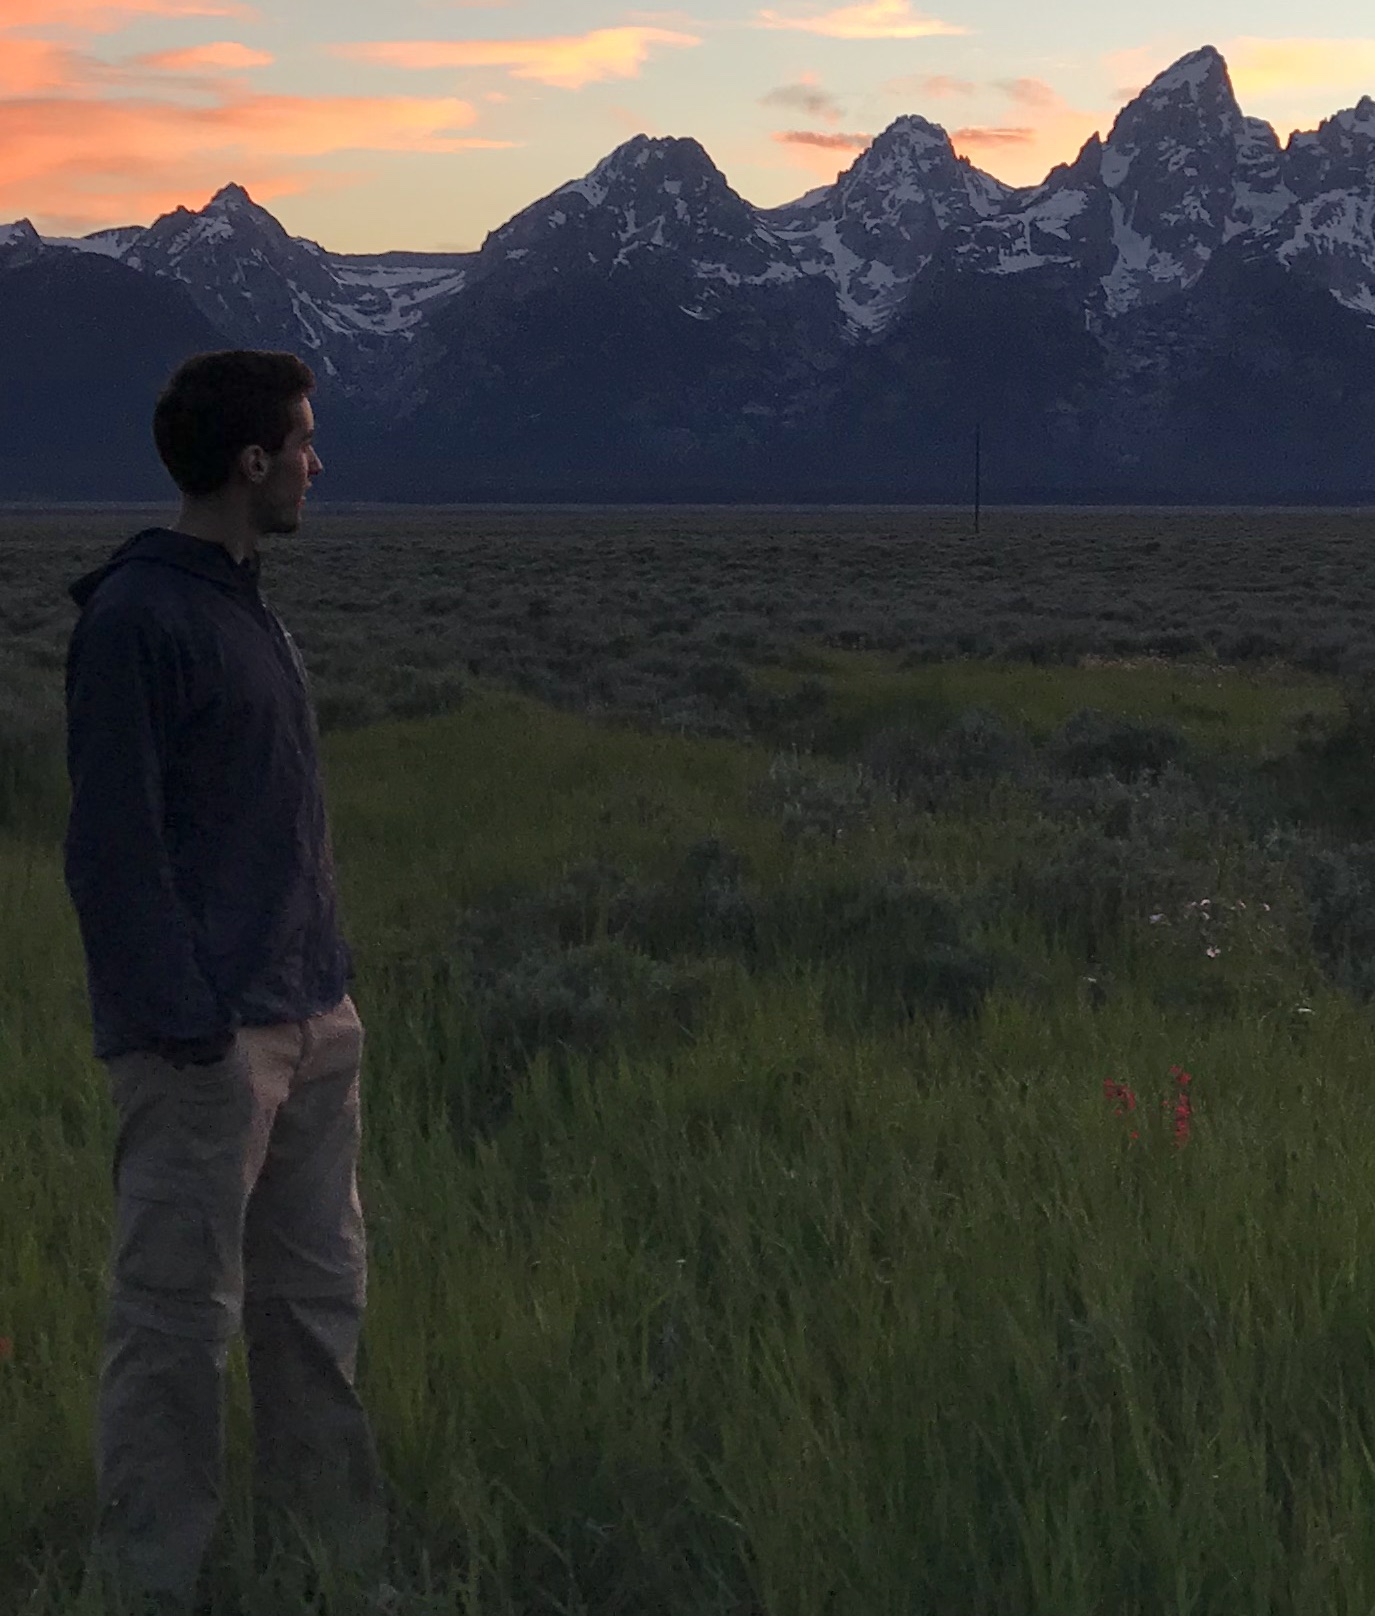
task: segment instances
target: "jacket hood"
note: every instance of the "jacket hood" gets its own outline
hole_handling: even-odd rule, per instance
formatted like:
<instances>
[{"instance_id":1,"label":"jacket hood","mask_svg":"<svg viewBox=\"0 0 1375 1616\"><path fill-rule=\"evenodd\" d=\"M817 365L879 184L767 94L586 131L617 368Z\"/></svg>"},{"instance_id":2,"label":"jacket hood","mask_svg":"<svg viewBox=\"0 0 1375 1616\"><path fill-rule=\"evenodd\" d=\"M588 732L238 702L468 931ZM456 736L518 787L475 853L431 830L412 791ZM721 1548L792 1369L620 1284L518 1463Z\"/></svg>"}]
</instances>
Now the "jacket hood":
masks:
<instances>
[{"instance_id":1,"label":"jacket hood","mask_svg":"<svg viewBox=\"0 0 1375 1616\"><path fill-rule=\"evenodd\" d=\"M77 579L69 588L68 593L78 607L84 607L102 581L128 561L151 561L189 572L236 593L257 595L262 555L256 554L241 563L235 563L221 545L164 528L144 529L122 544L103 565Z\"/></svg>"}]
</instances>

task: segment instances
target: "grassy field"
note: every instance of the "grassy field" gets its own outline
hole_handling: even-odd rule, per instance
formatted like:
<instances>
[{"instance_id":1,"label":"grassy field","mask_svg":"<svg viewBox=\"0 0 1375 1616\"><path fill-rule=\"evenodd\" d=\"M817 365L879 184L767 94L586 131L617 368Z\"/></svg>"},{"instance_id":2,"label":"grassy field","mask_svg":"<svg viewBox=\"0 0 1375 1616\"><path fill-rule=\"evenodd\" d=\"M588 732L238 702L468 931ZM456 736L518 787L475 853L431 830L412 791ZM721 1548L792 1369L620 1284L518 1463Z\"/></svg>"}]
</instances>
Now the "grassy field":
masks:
<instances>
[{"instance_id":1,"label":"grassy field","mask_svg":"<svg viewBox=\"0 0 1375 1616\"><path fill-rule=\"evenodd\" d=\"M395 1580L424 1612L703 1616L1093 1616L1365 1612L1375 1609L1375 846L1375 716L1359 685L1276 656L1227 662L1216 645L1113 647L1111 621L1072 656L952 658L929 644L854 642L833 581L748 647L716 640L732 602L706 593L694 626L625 629L662 692L691 686L697 707L597 698L625 668L608 635L561 690L526 690L499 659L475 672L418 629L400 716L336 708L325 742L329 798L367 1046L364 1187L374 1265L362 1379L396 1497ZM89 1040L80 947L61 877L62 790L50 770L61 604L8 642L36 693L4 733L0 969L0 1611L68 1613L91 1509L90 1419L110 1206L111 1115ZM207 1584L215 1616L307 1609L247 1572L246 1417L236 1376L230 1505ZM66 579L115 541L48 541L30 524L0 535L0 558ZM322 707L356 625L322 608L306 646ZM557 547L553 513L531 540L500 533L508 582ZM330 530L342 599L376 556L364 540ZM381 627L352 686L378 688L400 642ZM664 516L643 516L608 542L662 547ZM529 614L524 634L553 637L560 606ZM1082 601L1110 593L1084 549ZM710 533L691 562L705 580L720 558ZM1308 576L1336 542L1316 534Z\"/></svg>"}]
</instances>

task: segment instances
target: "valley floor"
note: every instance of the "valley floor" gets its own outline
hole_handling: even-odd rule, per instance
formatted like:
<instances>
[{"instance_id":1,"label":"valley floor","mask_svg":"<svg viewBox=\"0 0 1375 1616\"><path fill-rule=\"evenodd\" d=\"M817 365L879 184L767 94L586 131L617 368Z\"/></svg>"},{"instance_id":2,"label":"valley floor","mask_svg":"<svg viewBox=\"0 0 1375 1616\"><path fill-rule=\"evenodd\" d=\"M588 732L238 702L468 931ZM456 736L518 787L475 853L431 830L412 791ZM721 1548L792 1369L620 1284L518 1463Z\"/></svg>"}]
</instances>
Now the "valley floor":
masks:
<instances>
[{"instance_id":1,"label":"valley floor","mask_svg":"<svg viewBox=\"0 0 1375 1616\"><path fill-rule=\"evenodd\" d=\"M1375 935L1375 713L1358 680L1281 657L1223 659L1217 645L1098 644L1059 657L944 655L932 644L846 642L838 604L801 607L797 572L777 574L788 631L732 645L751 566L717 535L697 543L699 585L653 583L665 534L619 532L621 565L646 549L642 583L621 583L627 651L603 619L559 689L521 689L509 663L519 614L556 675L557 557L596 546L546 516L529 533L465 538L473 568L435 581L433 557L381 590L363 568L435 534L320 534L313 650L319 702L368 689L392 709L337 711L324 736L329 799L366 1044L364 1186L374 1269L361 1379L396 1495L394 1580L420 1612L798 1616L1322 1613L1375 1605L1375 1086L1370 1082ZM69 1613L91 1504L90 1421L109 1213L110 1107L89 1045L80 944L61 878L62 787L44 727L10 719L0 765L0 975L0 1377L0 1609ZM248 1572L247 1412L237 1360L231 1409L232 1489L206 1592L216 1616L312 1608ZM450 641L417 626L425 590L482 637L481 667L415 660L402 689L389 626L411 612L413 651ZM1285 578L1363 599L1354 518ZM33 531L0 537L0 566L57 576L111 537L72 532L60 566ZM50 715L58 628L48 591L23 653ZM1184 540L1156 534L1175 561L1116 590L1122 603L1177 586ZM988 615L967 558L954 618ZM1085 580L1074 600L1109 599L1107 577ZM674 607L699 623L651 627ZM634 618L634 589L663 596Z\"/></svg>"}]
</instances>

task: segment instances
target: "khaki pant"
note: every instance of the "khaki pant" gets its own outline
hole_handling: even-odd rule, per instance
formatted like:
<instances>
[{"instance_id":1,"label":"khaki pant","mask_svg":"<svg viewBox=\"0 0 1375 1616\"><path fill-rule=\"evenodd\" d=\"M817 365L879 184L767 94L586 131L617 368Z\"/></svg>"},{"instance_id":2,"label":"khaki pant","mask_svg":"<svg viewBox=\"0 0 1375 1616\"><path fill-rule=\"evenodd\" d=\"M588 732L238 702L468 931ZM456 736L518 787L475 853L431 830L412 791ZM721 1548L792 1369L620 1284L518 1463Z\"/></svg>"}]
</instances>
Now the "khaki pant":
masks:
<instances>
[{"instance_id":1,"label":"khaki pant","mask_svg":"<svg viewBox=\"0 0 1375 1616\"><path fill-rule=\"evenodd\" d=\"M381 1485L370 1429L353 1385L366 1278L364 1225L356 1187L362 1024L347 995L337 1007L301 1023L241 1028L227 1058L210 1066L177 1068L154 1054L130 1054L108 1062L119 1126L115 1163L116 1211L110 1298L98 1403L96 1564L108 1585L157 1596L159 1608L178 1609L190 1600L222 1500L224 1384L229 1341L243 1327L255 1436L255 1499L261 1520L294 1520L357 1565L379 1557L385 1530Z\"/></svg>"}]
</instances>

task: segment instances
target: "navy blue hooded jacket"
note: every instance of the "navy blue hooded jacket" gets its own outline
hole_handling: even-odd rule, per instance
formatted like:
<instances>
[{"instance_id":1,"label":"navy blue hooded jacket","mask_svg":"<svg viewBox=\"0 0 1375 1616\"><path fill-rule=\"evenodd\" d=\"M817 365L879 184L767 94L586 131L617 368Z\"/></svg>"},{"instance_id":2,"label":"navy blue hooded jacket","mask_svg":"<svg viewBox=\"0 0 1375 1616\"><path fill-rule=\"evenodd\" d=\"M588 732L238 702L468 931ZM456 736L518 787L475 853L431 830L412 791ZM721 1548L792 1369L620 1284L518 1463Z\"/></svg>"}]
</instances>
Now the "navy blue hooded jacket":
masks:
<instances>
[{"instance_id":1,"label":"navy blue hooded jacket","mask_svg":"<svg viewBox=\"0 0 1375 1616\"><path fill-rule=\"evenodd\" d=\"M67 758L73 798L65 845L65 873L86 953L95 1056L103 1060L143 1048L204 1059L226 1049L237 1027L302 1020L338 1004L352 976L352 955L338 932L333 859L318 762L318 737L304 665L290 636L258 590L259 557L237 564L220 545L156 527L135 535L102 567L73 583L69 593L82 610L69 645L67 664Z\"/></svg>"}]
</instances>

